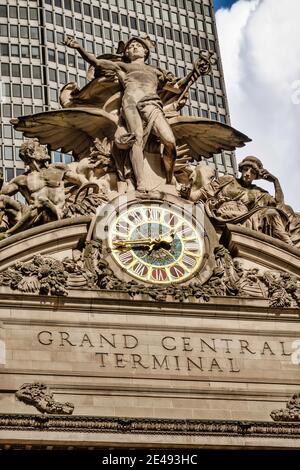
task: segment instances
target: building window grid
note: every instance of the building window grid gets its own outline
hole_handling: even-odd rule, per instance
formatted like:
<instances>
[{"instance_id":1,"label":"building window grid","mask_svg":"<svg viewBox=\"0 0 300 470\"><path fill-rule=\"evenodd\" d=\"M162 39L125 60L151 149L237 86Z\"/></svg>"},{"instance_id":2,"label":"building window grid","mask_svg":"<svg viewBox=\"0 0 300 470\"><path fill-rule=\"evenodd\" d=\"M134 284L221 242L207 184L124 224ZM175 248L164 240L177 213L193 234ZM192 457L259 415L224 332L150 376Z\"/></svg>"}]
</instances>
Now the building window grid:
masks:
<instances>
[{"instance_id":1,"label":"building window grid","mask_svg":"<svg viewBox=\"0 0 300 470\"><path fill-rule=\"evenodd\" d=\"M141 16L142 17L144 16L141 11L140 13L138 13L137 17ZM111 7L111 9L113 8L115 7ZM120 23L120 19L119 17L119 21ZM120 30L115 31L117 32ZM111 45L108 46L111 47ZM172 64L171 64L172 66L174 65Z\"/></svg>"},{"instance_id":2,"label":"building window grid","mask_svg":"<svg viewBox=\"0 0 300 470\"><path fill-rule=\"evenodd\" d=\"M162 22L159 18L153 22L148 22L145 16L145 8L151 8L151 4L156 7L157 2L144 3L142 10L137 13L134 17L138 20L144 20L146 24L146 32L152 36L158 44L162 38L166 38L166 32L165 28L171 28L171 24L166 20L163 25ZM118 19L118 23L112 23L112 27L113 31L118 32L122 29L127 37L131 31L136 34L137 31L139 34L145 32L140 30L140 23L137 21L137 29L133 29L130 25L127 29L123 24L121 27L121 15L125 11L128 15L128 10L124 9L125 5L124 1L120 6L116 1L115 5L109 4L109 19L112 20L112 13L116 13L115 20ZM207 39L208 45L210 40L215 41L214 34L211 34L198 29L198 21L196 21L196 29L190 27L188 23L187 26L182 25L182 34L184 33L188 34L190 42L190 46L186 43L187 51L192 54L196 52L198 48L193 44L192 37L193 34L203 38L203 39ZM160 62L164 65L174 70L175 71L179 69L187 69L191 67L191 64L186 64L178 58L176 58L176 51L175 53L175 57L171 58L166 55L162 56ZM76 72L76 78L83 79L79 65L79 64L75 57L75 67L74 74L69 73L65 64L59 64L58 71L65 72L68 80L68 75L74 76ZM225 108L220 107L220 110L226 113L226 101L224 93L224 85L221 78L217 74L216 76L222 82L217 92L217 88L214 84L211 91L216 96L220 95L223 99ZM95 20L95 23L92 28L90 33L86 33L93 37L94 48L97 40L99 45L99 36L97 39L94 26L101 26L101 19L94 15L94 9L91 8L91 13ZM176 6L171 4L172 2L167 3L167 1L163 3L163 7L168 7L170 12L178 13L179 22L180 24L180 15L186 13L181 7L177 8ZM199 108L200 114L203 106L199 99L198 92L196 91L195 95L197 99L191 99L189 106L190 112L195 105ZM206 24L206 18L202 16L202 7L198 2L193 2L198 4L201 11L196 11L192 12L192 17L197 20L202 21ZM161 27L163 36L158 36L156 27L152 31L154 32L149 31L149 23ZM84 34L84 21L83 24L82 32L74 29L77 25L73 25L73 32L81 38L85 43ZM73 9L73 18L83 20L83 12L75 11ZM172 38L166 39L166 44L170 45L176 48L176 43L174 34ZM204 87L207 96L208 91L206 84L199 84L194 86L196 90L202 91ZM218 108L214 107L211 109L211 106L207 104L205 107L211 110L211 112L216 113L219 117ZM59 30L65 31L65 26L59 24L55 26L55 31L62 32ZM51 9L52 7L55 11L61 6L52 4L45 7ZM111 50L115 45L110 41L107 48ZM157 61L157 54L153 54L153 62ZM102 15L102 10L104 9L108 10L108 7L99 9L100 13L100 18ZM214 30L214 21L211 21L212 27L212 33ZM56 83L63 84L59 80L59 73L56 82ZM103 49L103 41L101 41L101 49ZM218 68L215 68L214 72L218 72ZM93 1L91 7L95 6ZM225 114L219 113L223 116ZM199 43L198 46L202 47ZM82 5L83 9L84 5Z\"/></svg>"}]
</instances>

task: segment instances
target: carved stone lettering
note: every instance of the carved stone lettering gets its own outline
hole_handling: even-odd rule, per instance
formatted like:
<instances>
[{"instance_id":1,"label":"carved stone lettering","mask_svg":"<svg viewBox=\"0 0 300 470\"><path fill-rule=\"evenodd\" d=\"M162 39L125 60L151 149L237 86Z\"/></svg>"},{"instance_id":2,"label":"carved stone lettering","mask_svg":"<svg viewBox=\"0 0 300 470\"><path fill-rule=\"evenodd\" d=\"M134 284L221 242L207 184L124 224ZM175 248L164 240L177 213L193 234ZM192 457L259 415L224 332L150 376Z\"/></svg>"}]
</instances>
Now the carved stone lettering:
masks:
<instances>
[{"instance_id":1,"label":"carved stone lettering","mask_svg":"<svg viewBox=\"0 0 300 470\"><path fill-rule=\"evenodd\" d=\"M137 333L110 332L88 331L48 331L44 330L37 333L37 340L43 347L58 350L74 348L80 349L84 354L93 349L95 357L95 361L101 369L119 369L130 370L135 369L140 372L144 370L155 371L182 371L222 373L238 373L245 369L243 359L260 358L264 360L265 356L275 360L289 360L293 341L283 341L261 337L257 340L234 337L228 338L216 335L212 337L205 335L197 335L183 336L179 334L172 336L166 336L162 334L158 341L160 349L154 354L145 353L151 345L151 336L149 336L149 344L145 346L144 339L142 342Z\"/></svg>"}]
</instances>

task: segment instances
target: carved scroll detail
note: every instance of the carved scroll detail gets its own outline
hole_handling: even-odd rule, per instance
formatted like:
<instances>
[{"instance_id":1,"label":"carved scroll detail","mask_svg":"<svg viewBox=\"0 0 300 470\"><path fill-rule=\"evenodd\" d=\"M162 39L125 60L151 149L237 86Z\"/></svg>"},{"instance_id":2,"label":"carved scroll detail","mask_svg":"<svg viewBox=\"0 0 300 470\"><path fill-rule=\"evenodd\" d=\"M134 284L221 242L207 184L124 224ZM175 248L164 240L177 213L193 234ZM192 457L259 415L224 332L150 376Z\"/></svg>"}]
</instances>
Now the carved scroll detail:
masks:
<instances>
[{"instance_id":1,"label":"carved scroll detail","mask_svg":"<svg viewBox=\"0 0 300 470\"><path fill-rule=\"evenodd\" d=\"M45 384L37 382L33 383L29 383L23 384L15 394L18 399L23 402L30 405L34 406L38 410L43 413L54 414L72 414L74 409L74 405L68 402L64 403L60 403L55 401L53 397L53 394Z\"/></svg>"}]
</instances>

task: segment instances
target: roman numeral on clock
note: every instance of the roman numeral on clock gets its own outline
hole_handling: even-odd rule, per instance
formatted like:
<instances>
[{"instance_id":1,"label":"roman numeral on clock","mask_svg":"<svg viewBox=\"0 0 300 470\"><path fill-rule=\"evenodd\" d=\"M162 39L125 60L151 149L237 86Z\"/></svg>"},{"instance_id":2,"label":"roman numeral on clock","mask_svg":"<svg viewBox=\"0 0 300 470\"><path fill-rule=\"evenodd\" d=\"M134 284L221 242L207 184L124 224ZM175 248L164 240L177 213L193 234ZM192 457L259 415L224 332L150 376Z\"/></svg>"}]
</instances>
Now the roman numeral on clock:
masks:
<instances>
[{"instance_id":1,"label":"roman numeral on clock","mask_svg":"<svg viewBox=\"0 0 300 470\"><path fill-rule=\"evenodd\" d=\"M124 264L129 264L133 259L133 257L130 251L128 251L126 252L120 253L119 256L120 261Z\"/></svg>"},{"instance_id":2,"label":"roman numeral on clock","mask_svg":"<svg viewBox=\"0 0 300 470\"><path fill-rule=\"evenodd\" d=\"M184 268L178 265L170 267L170 271L171 275L176 278L182 277L185 273L185 272Z\"/></svg>"},{"instance_id":3,"label":"roman numeral on clock","mask_svg":"<svg viewBox=\"0 0 300 470\"><path fill-rule=\"evenodd\" d=\"M178 224L178 219L174 214L168 213L167 213L164 218L165 221L169 226L174 227Z\"/></svg>"},{"instance_id":4,"label":"roman numeral on clock","mask_svg":"<svg viewBox=\"0 0 300 470\"><path fill-rule=\"evenodd\" d=\"M199 251L200 247L199 248L199 243L196 241L190 241L185 244L185 250L190 251Z\"/></svg>"},{"instance_id":5,"label":"roman numeral on clock","mask_svg":"<svg viewBox=\"0 0 300 470\"><path fill-rule=\"evenodd\" d=\"M186 225L187 226L182 226L180 230L177 233L178 236L181 237L186 237L190 236L193 232L190 226Z\"/></svg>"},{"instance_id":6,"label":"roman numeral on clock","mask_svg":"<svg viewBox=\"0 0 300 470\"><path fill-rule=\"evenodd\" d=\"M127 233L129 229L129 225L125 222L122 221L122 222L117 223L116 226L116 231L120 232L122 234L127 234Z\"/></svg>"},{"instance_id":7,"label":"roman numeral on clock","mask_svg":"<svg viewBox=\"0 0 300 470\"><path fill-rule=\"evenodd\" d=\"M157 268L152 270L152 278L157 281L165 281L169 278L168 277L167 273L165 269L164 269Z\"/></svg>"},{"instance_id":8,"label":"roman numeral on clock","mask_svg":"<svg viewBox=\"0 0 300 470\"><path fill-rule=\"evenodd\" d=\"M151 221L159 221L161 216L161 212L158 210L154 208L148 208L146 212L146 217Z\"/></svg>"},{"instance_id":9,"label":"roman numeral on clock","mask_svg":"<svg viewBox=\"0 0 300 470\"><path fill-rule=\"evenodd\" d=\"M189 267L193 268L196 264L196 259L190 256L184 255L182 259L182 262Z\"/></svg>"},{"instance_id":10,"label":"roman numeral on clock","mask_svg":"<svg viewBox=\"0 0 300 470\"><path fill-rule=\"evenodd\" d=\"M144 276L148 273L148 269L145 265L141 263L138 263L134 265L133 269L132 269L135 274L139 276Z\"/></svg>"},{"instance_id":11,"label":"roman numeral on clock","mask_svg":"<svg viewBox=\"0 0 300 470\"><path fill-rule=\"evenodd\" d=\"M128 215L128 219L132 222L136 224L143 222L144 218L142 213L139 211L133 211Z\"/></svg>"}]
</instances>

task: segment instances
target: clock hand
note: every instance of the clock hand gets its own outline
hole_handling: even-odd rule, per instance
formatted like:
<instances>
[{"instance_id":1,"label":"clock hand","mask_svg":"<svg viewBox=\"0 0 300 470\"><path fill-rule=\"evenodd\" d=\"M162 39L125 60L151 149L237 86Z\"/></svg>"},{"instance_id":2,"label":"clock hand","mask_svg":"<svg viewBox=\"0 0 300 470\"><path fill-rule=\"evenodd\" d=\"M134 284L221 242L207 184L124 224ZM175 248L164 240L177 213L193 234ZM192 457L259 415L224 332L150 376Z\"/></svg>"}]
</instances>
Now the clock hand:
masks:
<instances>
[{"instance_id":1,"label":"clock hand","mask_svg":"<svg viewBox=\"0 0 300 470\"><path fill-rule=\"evenodd\" d=\"M161 249L169 256L171 256L171 257L175 262L176 260L176 258L172 255L174 254L170 253L171 252L164 248Z\"/></svg>"},{"instance_id":2,"label":"clock hand","mask_svg":"<svg viewBox=\"0 0 300 470\"><path fill-rule=\"evenodd\" d=\"M161 242L162 242L166 243L171 244L174 239L175 235L175 232L173 228L172 230L167 233L169 234L162 236L166 238L162 238Z\"/></svg>"},{"instance_id":3,"label":"clock hand","mask_svg":"<svg viewBox=\"0 0 300 470\"><path fill-rule=\"evenodd\" d=\"M154 247L163 244L169 245L169 248L174 239L175 235L175 234L174 230L171 230L166 237L166 235L161 235L157 238L153 240L153 247L151 247L151 251L152 251Z\"/></svg>"},{"instance_id":4,"label":"clock hand","mask_svg":"<svg viewBox=\"0 0 300 470\"><path fill-rule=\"evenodd\" d=\"M117 240L113 241L113 245L117 248L122 248L128 246L151 246L153 243L154 242L150 239L136 239L134 240Z\"/></svg>"},{"instance_id":5,"label":"clock hand","mask_svg":"<svg viewBox=\"0 0 300 470\"><path fill-rule=\"evenodd\" d=\"M170 235L165 238L164 239L164 235L160 235L159 237L152 240L152 244L149 248L149 253L151 253L156 246L161 247L162 244L167 245L168 245L168 249L170 249L172 247L170 246L173 240L174 236L174 235L171 231L171 235Z\"/></svg>"},{"instance_id":6,"label":"clock hand","mask_svg":"<svg viewBox=\"0 0 300 470\"><path fill-rule=\"evenodd\" d=\"M167 237L163 238L164 236L162 235L157 238L151 239L142 238L144 239L127 240L119 240L113 241L113 245L117 248L131 247L138 246L147 246L148 248L149 253L151 253L155 247L159 246L163 243L170 245L172 242L175 236L174 231L171 231Z\"/></svg>"},{"instance_id":7,"label":"clock hand","mask_svg":"<svg viewBox=\"0 0 300 470\"><path fill-rule=\"evenodd\" d=\"M135 247L144 246L148 247L148 252L151 253L156 246L161 244L162 240L160 236L159 238L155 239L145 239L125 240L119 240L113 241L113 244L115 248L120 249L128 247Z\"/></svg>"}]
</instances>

